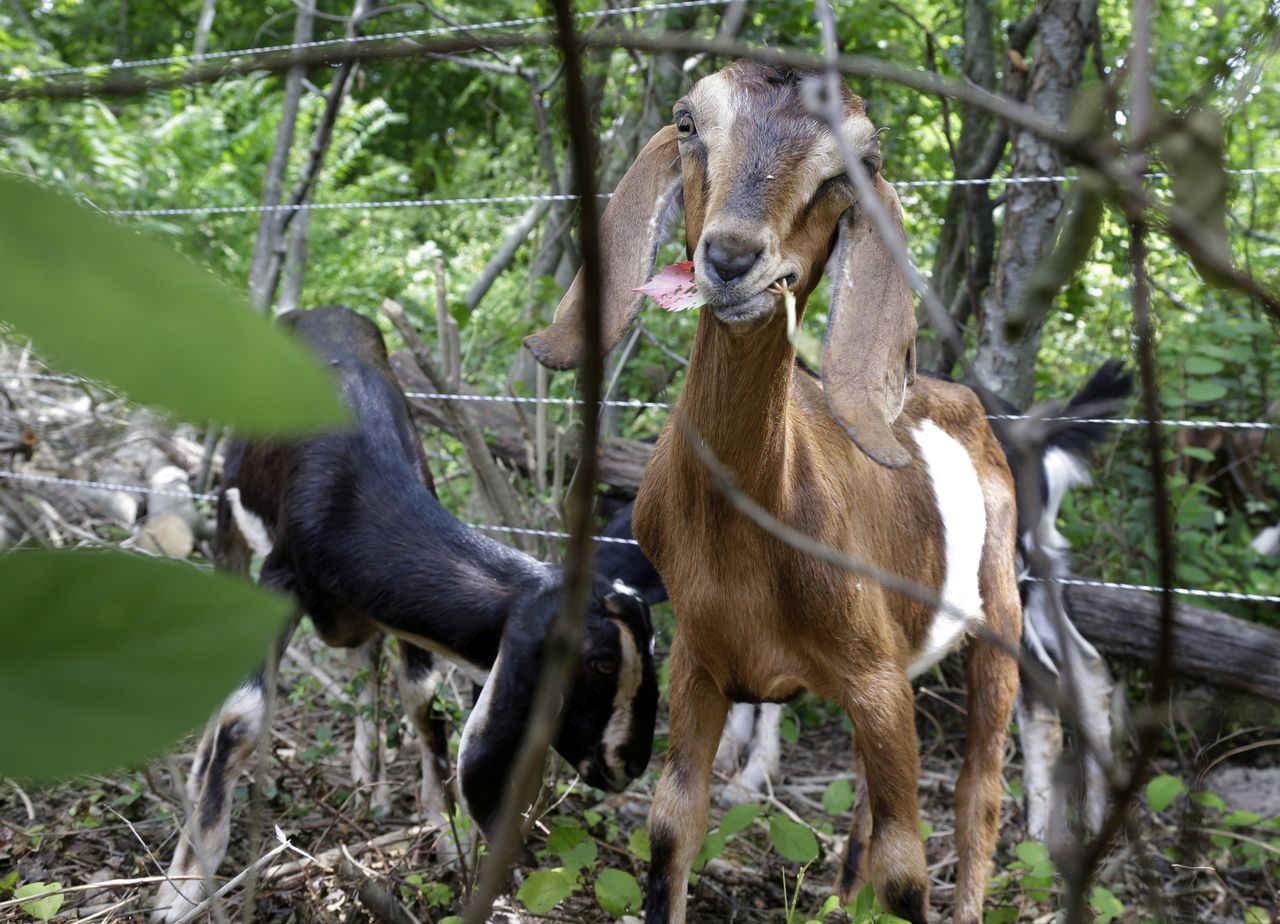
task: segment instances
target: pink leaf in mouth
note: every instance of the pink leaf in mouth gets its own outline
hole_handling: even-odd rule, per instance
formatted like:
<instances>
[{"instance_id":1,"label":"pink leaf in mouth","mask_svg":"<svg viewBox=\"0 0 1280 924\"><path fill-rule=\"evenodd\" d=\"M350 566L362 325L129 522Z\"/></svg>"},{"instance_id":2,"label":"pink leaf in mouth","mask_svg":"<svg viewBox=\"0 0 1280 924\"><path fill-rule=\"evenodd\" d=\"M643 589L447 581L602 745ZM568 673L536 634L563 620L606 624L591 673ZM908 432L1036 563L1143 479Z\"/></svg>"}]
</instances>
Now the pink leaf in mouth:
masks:
<instances>
[{"instance_id":1,"label":"pink leaf in mouth","mask_svg":"<svg viewBox=\"0 0 1280 924\"><path fill-rule=\"evenodd\" d=\"M631 290L651 297L664 309L670 311L682 311L700 307L706 302L699 293L694 274L694 265L692 261L681 261L661 268L642 286Z\"/></svg>"}]
</instances>

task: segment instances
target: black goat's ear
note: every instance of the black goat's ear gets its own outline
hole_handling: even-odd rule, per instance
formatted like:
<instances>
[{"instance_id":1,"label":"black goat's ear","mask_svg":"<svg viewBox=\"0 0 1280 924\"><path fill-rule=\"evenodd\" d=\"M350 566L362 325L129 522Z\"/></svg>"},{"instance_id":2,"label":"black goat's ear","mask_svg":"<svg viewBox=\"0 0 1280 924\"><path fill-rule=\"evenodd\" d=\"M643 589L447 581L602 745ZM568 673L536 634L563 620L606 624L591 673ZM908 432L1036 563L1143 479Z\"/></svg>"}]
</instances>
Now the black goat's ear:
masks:
<instances>
[{"instance_id":1,"label":"black goat's ear","mask_svg":"<svg viewBox=\"0 0 1280 924\"><path fill-rule=\"evenodd\" d=\"M864 453L882 465L895 468L908 464L912 458L891 430L902 409L908 385L914 380L916 324L912 288L862 206L857 204L841 217L836 246L827 267L831 290L828 327L824 344L822 376L829 409ZM871 180L876 194L890 218L894 233L906 242L899 198L892 186L878 176Z\"/></svg>"},{"instance_id":2,"label":"black goat's ear","mask_svg":"<svg viewBox=\"0 0 1280 924\"><path fill-rule=\"evenodd\" d=\"M602 216L600 226L600 245L602 278L601 309L603 352L608 353L622 338L642 306L644 296L632 290L643 285L651 273L658 250L679 198L682 175L676 127L669 125L659 130L646 145L619 183ZM524 343L542 365L552 369L576 368L582 361L582 307L584 279L580 270L555 312L553 323L541 332L526 337Z\"/></svg>"},{"instance_id":3,"label":"black goat's ear","mask_svg":"<svg viewBox=\"0 0 1280 924\"><path fill-rule=\"evenodd\" d=\"M498 657L464 727L458 754L458 774L461 791L468 810L486 840L492 842L496 835L503 801L512 790L511 775L527 726L540 666L534 652L536 647L513 644L511 638L504 638ZM519 860L523 863L532 862L532 855L523 847ZM536 791L524 795L530 802L536 795Z\"/></svg>"}]
</instances>

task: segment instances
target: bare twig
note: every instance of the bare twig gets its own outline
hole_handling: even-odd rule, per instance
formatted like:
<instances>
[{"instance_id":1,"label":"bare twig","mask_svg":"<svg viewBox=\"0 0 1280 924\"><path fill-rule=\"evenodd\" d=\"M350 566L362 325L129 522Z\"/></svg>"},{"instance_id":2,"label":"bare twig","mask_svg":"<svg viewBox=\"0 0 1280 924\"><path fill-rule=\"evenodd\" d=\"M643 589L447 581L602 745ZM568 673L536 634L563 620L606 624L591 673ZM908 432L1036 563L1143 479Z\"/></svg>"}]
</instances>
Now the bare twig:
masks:
<instances>
[{"instance_id":1,"label":"bare twig","mask_svg":"<svg viewBox=\"0 0 1280 924\"><path fill-rule=\"evenodd\" d=\"M579 233L583 265L583 361L580 379L585 403L580 471L567 509L566 524L570 533L566 551L564 604L550 624L544 643L544 659L524 737L512 766L509 785L503 799L497 830L465 916L466 924L484 924L522 839L520 815L536 793L547 751L559 725L559 703L569 681L582 634L593 549L591 497L594 490L601 390L603 375L600 308L601 273L596 208L582 208ZM575 183L580 198L589 203L594 200L596 152L582 70L581 44L574 28L570 0L554 0L558 40L565 66L566 104L574 161Z\"/></svg>"}]
</instances>

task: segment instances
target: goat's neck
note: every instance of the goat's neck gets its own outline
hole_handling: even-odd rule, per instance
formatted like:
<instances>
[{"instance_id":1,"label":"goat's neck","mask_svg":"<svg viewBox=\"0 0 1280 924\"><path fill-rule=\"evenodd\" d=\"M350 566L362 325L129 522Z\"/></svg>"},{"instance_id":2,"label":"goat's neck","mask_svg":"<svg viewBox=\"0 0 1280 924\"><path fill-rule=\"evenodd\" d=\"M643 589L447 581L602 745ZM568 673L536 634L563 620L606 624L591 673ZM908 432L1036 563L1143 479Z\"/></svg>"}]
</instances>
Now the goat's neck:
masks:
<instances>
[{"instance_id":1,"label":"goat's neck","mask_svg":"<svg viewBox=\"0 0 1280 924\"><path fill-rule=\"evenodd\" d=\"M764 328L744 335L731 334L705 308L700 317L683 393L678 406L688 424L703 437L708 448L733 475L737 485L760 504L775 510L786 467L788 446L788 409L795 358L794 346L787 339L784 318L774 317ZM695 479L707 478L701 460L677 433L672 445L679 465L696 470Z\"/></svg>"},{"instance_id":2,"label":"goat's neck","mask_svg":"<svg viewBox=\"0 0 1280 924\"><path fill-rule=\"evenodd\" d=\"M356 535L343 544L335 568L340 568L348 597L363 611L395 633L426 640L484 669L494 660L514 600L548 580L546 567L523 553L478 534L455 519L423 485L406 477L400 483L366 480L358 490L363 514L356 520Z\"/></svg>"}]
</instances>

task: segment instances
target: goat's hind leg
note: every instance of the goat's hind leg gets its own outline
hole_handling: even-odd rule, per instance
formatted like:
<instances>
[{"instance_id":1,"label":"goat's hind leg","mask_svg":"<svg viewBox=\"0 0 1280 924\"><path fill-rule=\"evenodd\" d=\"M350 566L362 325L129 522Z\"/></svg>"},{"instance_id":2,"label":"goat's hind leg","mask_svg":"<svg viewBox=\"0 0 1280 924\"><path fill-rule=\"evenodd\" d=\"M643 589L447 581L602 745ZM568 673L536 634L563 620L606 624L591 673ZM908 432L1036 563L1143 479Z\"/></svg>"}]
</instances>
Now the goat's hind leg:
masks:
<instances>
[{"instance_id":1,"label":"goat's hind leg","mask_svg":"<svg viewBox=\"0 0 1280 924\"><path fill-rule=\"evenodd\" d=\"M1000 823L1001 781L1006 735L1018 686L1018 665L1013 656L983 640L972 640L969 646L967 670L967 720L964 762L956 786L956 846L958 858L954 920L957 924L977 924L983 920L983 900Z\"/></svg>"},{"instance_id":2,"label":"goat's hind leg","mask_svg":"<svg viewBox=\"0 0 1280 924\"><path fill-rule=\"evenodd\" d=\"M178 921L207 897L206 883L219 865L227 849L230 833L230 816L232 797L238 777L255 752L263 727L266 709L265 674L260 672L232 693L206 730L199 744L187 787L192 813L182 830L165 882L159 887L154 907L154 919L166 922Z\"/></svg>"},{"instance_id":3,"label":"goat's hind leg","mask_svg":"<svg viewBox=\"0 0 1280 924\"><path fill-rule=\"evenodd\" d=\"M442 714L434 708L438 687L444 675L431 653L401 640L398 678L402 702L405 714L416 730L422 773L419 801L422 821L440 824L446 829L458 800L452 785L448 752L448 724ZM436 845L437 861L442 860L441 851L450 852L449 842L443 838Z\"/></svg>"},{"instance_id":4,"label":"goat's hind leg","mask_svg":"<svg viewBox=\"0 0 1280 924\"><path fill-rule=\"evenodd\" d=\"M854 901L868 879L866 853L871 831L871 819L865 769L862 759L857 753L857 744L855 739L855 760L854 771L858 792L850 830L843 852L836 891L842 905L846 905Z\"/></svg>"},{"instance_id":5,"label":"goat's hind leg","mask_svg":"<svg viewBox=\"0 0 1280 924\"><path fill-rule=\"evenodd\" d=\"M384 814L390 807L390 788L385 776L389 757L383 732L380 670L384 637L377 632L364 642L350 650L349 658L357 670L355 704L355 732L351 760L352 778L356 794L355 802L360 809L371 809Z\"/></svg>"}]
</instances>

